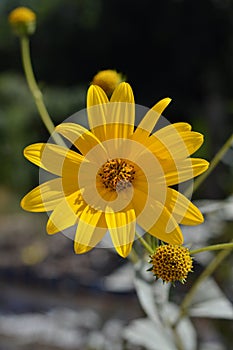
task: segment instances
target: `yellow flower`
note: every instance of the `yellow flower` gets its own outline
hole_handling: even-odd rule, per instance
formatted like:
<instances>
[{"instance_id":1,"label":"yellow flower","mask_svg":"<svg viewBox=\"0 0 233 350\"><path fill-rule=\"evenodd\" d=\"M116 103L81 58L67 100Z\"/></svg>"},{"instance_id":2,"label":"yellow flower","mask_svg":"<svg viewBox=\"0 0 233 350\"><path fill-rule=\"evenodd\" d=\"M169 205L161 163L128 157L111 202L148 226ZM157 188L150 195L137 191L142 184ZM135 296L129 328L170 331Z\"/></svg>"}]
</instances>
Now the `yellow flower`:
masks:
<instances>
[{"instance_id":1,"label":"yellow flower","mask_svg":"<svg viewBox=\"0 0 233 350\"><path fill-rule=\"evenodd\" d=\"M117 73L117 71L109 69L110 70L103 70L99 72L95 75L93 79L92 84L97 85L103 89L107 95L109 97L110 97L114 90L123 80L122 74L121 73Z\"/></svg>"},{"instance_id":2,"label":"yellow flower","mask_svg":"<svg viewBox=\"0 0 233 350\"><path fill-rule=\"evenodd\" d=\"M165 242L177 245L182 244L183 238L179 224L190 225L195 225L203 222L203 217L199 210L181 193L170 187L190 179L204 172L208 167L208 162L202 159L188 157L200 147L203 142L203 136L196 132L191 131L191 126L186 123L170 124L154 132L154 128L161 114L171 100L167 98L160 101L145 114L139 125L135 129L135 118L139 113L135 104L132 90L129 84L121 83L114 91L110 100L101 88L94 85L90 86L87 95L87 114L90 131L78 124L72 123L62 123L56 127L56 131L69 141L79 152L49 143L45 144L41 143L28 146L24 151L25 157L33 163L57 176L34 189L23 198L21 204L25 210L36 212L51 211L47 226L47 234L53 234L75 226L74 249L76 253L85 253L98 244L108 231L115 249L124 258L130 253L135 236L135 231L138 227Z\"/></svg>"},{"instance_id":3,"label":"yellow flower","mask_svg":"<svg viewBox=\"0 0 233 350\"><path fill-rule=\"evenodd\" d=\"M188 249L182 246L173 245L167 244L169 245L161 245L151 257L152 268L150 269L157 278L161 278L165 282L170 282L174 283L175 281L179 281L183 283L185 282L187 277L188 273L192 271L193 262Z\"/></svg>"},{"instance_id":4,"label":"yellow flower","mask_svg":"<svg viewBox=\"0 0 233 350\"><path fill-rule=\"evenodd\" d=\"M9 22L13 29L15 33L16 34L20 36L25 35L29 35L34 33L36 25L36 15L33 11L28 8L24 7L19 7L10 12L10 13L8 18Z\"/></svg>"}]
</instances>

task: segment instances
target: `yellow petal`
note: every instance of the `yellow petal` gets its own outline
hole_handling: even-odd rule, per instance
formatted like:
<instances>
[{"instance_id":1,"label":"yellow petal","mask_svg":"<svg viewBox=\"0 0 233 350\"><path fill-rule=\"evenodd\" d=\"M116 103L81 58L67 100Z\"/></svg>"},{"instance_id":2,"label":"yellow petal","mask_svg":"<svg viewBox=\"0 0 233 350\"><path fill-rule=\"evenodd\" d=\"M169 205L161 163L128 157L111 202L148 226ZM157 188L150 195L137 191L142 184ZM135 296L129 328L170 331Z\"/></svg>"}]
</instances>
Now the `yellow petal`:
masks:
<instances>
[{"instance_id":1,"label":"yellow petal","mask_svg":"<svg viewBox=\"0 0 233 350\"><path fill-rule=\"evenodd\" d=\"M109 103L107 96L100 87L93 85L89 88L87 98L87 108L89 125L93 134L101 141L107 140L113 138L126 138L133 133L134 127L135 108L133 92L129 84L125 83L120 83L114 91L111 98L111 103Z\"/></svg>"},{"instance_id":2,"label":"yellow petal","mask_svg":"<svg viewBox=\"0 0 233 350\"><path fill-rule=\"evenodd\" d=\"M164 134L171 132L174 128L179 132L191 131L192 128L190 124L183 122L176 122L178 123L169 124L169 125L162 128L157 131L158 132L160 133L160 138L162 138Z\"/></svg>"},{"instance_id":3,"label":"yellow petal","mask_svg":"<svg viewBox=\"0 0 233 350\"><path fill-rule=\"evenodd\" d=\"M54 209L64 198L64 192L61 179L57 178L44 183L30 191L21 201L21 207L25 210L33 212L41 212L50 211Z\"/></svg>"},{"instance_id":4,"label":"yellow petal","mask_svg":"<svg viewBox=\"0 0 233 350\"><path fill-rule=\"evenodd\" d=\"M128 83L124 82L123 82L119 84L114 91L111 97L110 102L125 102L130 104L134 104L134 97L133 92L131 87Z\"/></svg>"},{"instance_id":5,"label":"yellow petal","mask_svg":"<svg viewBox=\"0 0 233 350\"><path fill-rule=\"evenodd\" d=\"M106 122L106 117L107 111L106 111L108 104L109 101L107 96L105 93L99 86L95 85L91 85L88 90L87 95L87 108L88 120L90 128L93 134L101 141L105 139L106 132L105 128Z\"/></svg>"},{"instance_id":6,"label":"yellow petal","mask_svg":"<svg viewBox=\"0 0 233 350\"><path fill-rule=\"evenodd\" d=\"M63 171L64 161L67 167L72 166L72 164L80 164L83 158L83 157L75 152L63 147L54 144L50 144L36 143L38 144L33 144L29 146L24 149L24 155L29 161L46 170L54 174L61 176Z\"/></svg>"},{"instance_id":7,"label":"yellow petal","mask_svg":"<svg viewBox=\"0 0 233 350\"><path fill-rule=\"evenodd\" d=\"M174 230L178 225L175 219L171 215L167 216L163 216L163 211L165 210L165 215L168 211L164 208L165 204L165 199L163 202L162 194L159 195L158 191L155 191L156 194L153 197L137 189L135 189L136 194L132 201L134 209L137 214L137 222L146 232L150 230L153 226L157 224L157 221L167 218L166 226L164 228L164 232L168 234L170 232ZM157 199L161 199L160 203ZM166 196L166 191L163 195ZM138 198L138 203L135 202Z\"/></svg>"},{"instance_id":8,"label":"yellow petal","mask_svg":"<svg viewBox=\"0 0 233 350\"><path fill-rule=\"evenodd\" d=\"M128 83L122 82L116 88L113 93L111 97L108 111L106 120L107 124L107 133L106 137L109 139L113 137L124 138L128 138L132 134L134 130L135 112L135 105L133 92L131 87Z\"/></svg>"},{"instance_id":9,"label":"yellow petal","mask_svg":"<svg viewBox=\"0 0 233 350\"><path fill-rule=\"evenodd\" d=\"M178 133L183 132L190 131L191 129L191 125L187 123L181 122L179 123L169 124L169 125L162 128L153 134L156 138L157 133L159 133L159 137L162 142L163 138L172 133L177 135ZM153 146L154 141L153 137L149 137L150 133L144 128L138 127L134 133L130 138L134 140L141 143L145 146L149 148L149 147ZM158 113L152 110L151 110L147 113L149 113L156 118L157 114Z\"/></svg>"},{"instance_id":10,"label":"yellow petal","mask_svg":"<svg viewBox=\"0 0 233 350\"><path fill-rule=\"evenodd\" d=\"M77 191L69 196L64 198L59 205L56 206L56 207L50 216L47 225L47 234L53 234L64 230L67 228L77 224L78 219L81 215L82 211L86 208L86 204L82 198L81 191Z\"/></svg>"},{"instance_id":11,"label":"yellow petal","mask_svg":"<svg viewBox=\"0 0 233 350\"><path fill-rule=\"evenodd\" d=\"M101 118L96 118L96 115L99 114L98 110L94 113L93 109L93 115L95 114L95 125L93 122L92 128L93 132L97 135L99 135L101 141L107 140L115 138L128 138L132 134L134 129L135 109L134 98L132 90L129 84L125 83L121 83L114 91L109 104L105 105L104 116L101 120Z\"/></svg>"},{"instance_id":12,"label":"yellow petal","mask_svg":"<svg viewBox=\"0 0 233 350\"><path fill-rule=\"evenodd\" d=\"M134 192L134 196L132 200L132 205L135 211L137 219L137 224L142 227L145 232L148 232L151 227L153 227L153 226L160 216L162 211L162 207L157 202L154 198L152 198L146 193L135 187ZM176 227L178 223L174 222L172 222L173 226L170 227L170 231Z\"/></svg>"},{"instance_id":13,"label":"yellow petal","mask_svg":"<svg viewBox=\"0 0 233 350\"><path fill-rule=\"evenodd\" d=\"M92 148L98 145L98 146L103 148L102 144L100 142L96 136L85 128L80 125L72 123L63 123L59 125L58 125L55 130L59 133L65 137L84 155L88 153Z\"/></svg>"},{"instance_id":14,"label":"yellow petal","mask_svg":"<svg viewBox=\"0 0 233 350\"><path fill-rule=\"evenodd\" d=\"M86 206L83 211L79 220L77 229L74 242L74 247L75 253L80 254L87 252L98 244L105 234L107 230L106 223L104 228L103 226L104 215L102 212L94 210L90 207Z\"/></svg>"},{"instance_id":15,"label":"yellow petal","mask_svg":"<svg viewBox=\"0 0 233 350\"><path fill-rule=\"evenodd\" d=\"M171 102L171 98L165 98L161 100L155 104L152 108L152 110L156 111L160 116L166 108ZM152 129L151 130L152 132Z\"/></svg>"},{"instance_id":16,"label":"yellow petal","mask_svg":"<svg viewBox=\"0 0 233 350\"><path fill-rule=\"evenodd\" d=\"M92 106L99 105L99 104L101 105L109 102L109 100L106 94L103 89L96 85L91 85L88 90L87 95L87 106L88 108Z\"/></svg>"},{"instance_id":17,"label":"yellow petal","mask_svg":"<svg viewBox=\"0 0 233 350\"><path fill-rule=\"evenodd\" d=\"M86 253L94 248L94 246L89 246L83 245L80 243L74 242L74 252L77 254L82 254Z\"/></svg>"},{"instance_id":18,"label":"yellow petal","mask_svg":"<svg viewBox=\"0 0 233 350\"><path fill-rule=\"evenodd\" d=\"M183 238L182 233L179 226L176 222L175 220L166 207L162 204L158 202L157 203L158 208L160 208L161 213L159 217L156 221L154 225L147 230L150 234L159 239L165 242L172 244L182 244L183 242ZM172 231L170 230L172 226L175 227ZM141 226L140 222L139 225Z\"/></svg>"},{"instance_id":19,"label":"yellow petal","mask_svg":"<svg viewBox=\"0 0 233 350\"><path fill-rule=\"evenodd\" d=\"M171 101L171 99L169 98L164 98L154 105L146 114L142 120L139 124L138 127L135 132L135 135L138 135L136 134L144 131L147 135L151 133L155 126L159 118L165 109L169 104Z\"/></svg>"},{"instance_id":20,"label":"yellow petal","mask_svg":"<svg viewBox=\"0 0 233 350\"><path fill-rule=\"evenodd\" d=\"M167 191L166 203L165 204L166 207L178 223L180 223L184 225L197 225L203 222L204 220L202 215L199 209L185 197L185 196L173 189L168 188Z\"/></svg>"},{"instance_id":21,"label":"yellow petal","mask_svg":"<svg viewBox=\"0 0 233 350\"><path fill-rule=\"evenodd\" d=\"M109 211L105 213L106 222L110 233L113 244L119 255L123 257L127 257L131 250L134 239L135 234L136 218L135 213L133 209L129 209L123 212L118 212L114 213Z\"/></svg>"},{"instance_id":22,"label":"yellow petal","mask_svg":"<svg viewBox=\"0 0 233 350\"><path fill-rule=\"evenodd\" d=\"M188 159L177 161L178 162L170 161L161 161L160 163L162 166L164 170L164 177L162 178L157 177L155 182L161 183L159 182L164 183L164 178L165 178L167 186L170 186L178 184L191 179L199 175L208 169L209 164L206 160L197 158L186 158Z\"/></svg>"},{"instance_id":23,"label":"yellow petal","mask_svg":"<svg viewBox=\"0 0 233 350\"><path fill-rule=\"evenodd\" d=\"M157 132L150 137L151 145L147 147L152 152L160 159L164 159L173 158L174 160L179 159L186 158L190 155L194 153L198 149L199 149L203 142L203 135L199 133L190 131L186 132L180 132L178 133L176 129L171 129L170 127L169 131L161 136L161 133Z\"/></svg>"}]
</instances>

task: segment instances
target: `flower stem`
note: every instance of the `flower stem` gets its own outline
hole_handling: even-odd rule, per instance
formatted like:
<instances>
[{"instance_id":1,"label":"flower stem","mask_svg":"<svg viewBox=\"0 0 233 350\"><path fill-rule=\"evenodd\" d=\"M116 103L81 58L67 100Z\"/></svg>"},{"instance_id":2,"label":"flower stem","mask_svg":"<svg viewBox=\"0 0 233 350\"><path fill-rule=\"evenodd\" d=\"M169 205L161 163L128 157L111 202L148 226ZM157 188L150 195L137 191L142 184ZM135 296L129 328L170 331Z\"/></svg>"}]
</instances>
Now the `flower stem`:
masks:
<instances>
[{"instance_id":1,"label":"flower stem","mask_svg":"<svg viewBox=\"0 0 233 350\"><path fill-rule=\"evenodd\" d=\"M205 279L211 275L227 256L230 254L231 250L229 249L224 249L216 255L216 256L210 263L206 268L200 275L192 286L191 288L184 298L180 306L180 313L178 317L178 318L174 324L174 327L178 327L177 326L179 322L187 313L190 304L199 286Z\"/></svg>"},{"instance_id":2,"label":"flower stem","mask_svg":"<svg viewBox=\"0 0 233 350\"><path fill-rule=\"evenodd\" d=\"M233 242L231 243L224 243L213 245L208 246L200 248L193 250L190 251L191 256L192 255L207 251L211 251L223 249L232 249L233 247Z\"/></svg>"},{"instance_id":3,"label":"flower stem","mask_svg":"<svg viewBox=\"0 0 233 350\"><path fill-rule=\"evenodd\" d=\"M146 241L150 246L153 251L154 253L155 251L158 247L159 246L158 241L158 239L151 235L147 233L145 236L145 239Z\"/></svg>"},{"instance_id":4,"label":"flower stem","mask_svg":"<svg viewBox=\"0 0 233 350\"><path fill-rule=\"evenodd\" d=\"M176 328L175 327L171 327L174 335L174 339L176 344L177 350L185 350L183 346L183 345L180 335L178 333Z\"/></svg>"},{"instance_id":5,"label":"flower stem","mask_svg":"<svg viewBox=\"0 0 233 350\"><path fill-rule=\"evenodd\" d=\"M50 116L44 103L42 93L39 88L35 79L32 67L30 55L29 38L26 36L20 36L20 43L22 60L24 71L28 85L33 97L39 113L43 122L51 136L53 137L54 141L58 144L66 147L66 146L60 135L54 132L55 128Z\"/></svg>"},{"instance_id":6,"label":"flower stem","mask_svg":"<svg viewBox=\"0 0 233 350\"><path fill-rule=\"evenodd\" d=\"M151 247L146 241L147 240L144 240L136 231L135 234L136 235L140 242L144 247L150 254L154 254L154 251Z\"/></svg>"},{"instance_id":7,"label":"flower stem","mask_svg":"<svg viewBox=\"0 0 233 350\"><path fill-rule=\"evenodd\" d=\"M185 195L189 197L193 192L195 192L198 188L205 180L215 168L224 156L233 143L233 134L230 135L230 136L224 144L216 154L213 158L208 169L194 181L194 184L188 188L185 194Z\"/></svg>"},{"instance_id":8,"label":"flower stem","mask_svg":"<svg viewBox=\"0 0 233 350\"><path fill-rule=\"evenodd\" d=\"M139 260L139 258L134 248L132 248L130 253L128 257L129 260L134 264L136 264Z\"/></svg>"}]
</instances>

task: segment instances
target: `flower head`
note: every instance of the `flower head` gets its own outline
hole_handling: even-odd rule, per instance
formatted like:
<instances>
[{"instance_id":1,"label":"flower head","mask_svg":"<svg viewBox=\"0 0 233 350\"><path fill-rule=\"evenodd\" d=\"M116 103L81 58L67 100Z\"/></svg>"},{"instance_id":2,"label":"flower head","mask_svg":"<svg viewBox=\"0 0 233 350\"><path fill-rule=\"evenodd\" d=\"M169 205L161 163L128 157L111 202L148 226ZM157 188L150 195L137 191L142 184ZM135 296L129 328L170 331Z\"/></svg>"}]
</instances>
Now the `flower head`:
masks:
<instances>
[{"instance_id":1,"label":"flower head","mask_svg":"<svg viewBox=\"0 0 233 350\"><path fill-rule=\"evenodd\" d=\"M36 15L33 11L28 8L24 7L19 7L10 12L10 13L8 18L9 22L13 29L16 35L21 36L26 35L30 35L34 33L36 26Z\"/></svg>"},{"instance_id":2,"label":"flower head","mask_svg":"<svg viewBox=\"0 0 233 350\"><path fill-rule=\"evenodd\" d=\"M100 87L104 90L108 97L110 97L112 94L115 88L123 81L123 77L121 73L119 73L115 70L107 69L109 70L104 70L100 71L93 77L92 84L96 85Z\"/></svg>"},{"instance_id":3,"label":"flower head","mask_svg":"<svg viewBox=\"0 0 233 350\"><path fill-rule=\"evenodd\" d=\"M188 274L192 269L193 262L188 249L182 246L167 244L169 245L161 245L151 257L152 266L151 270L156 277L156 278L160 278L165 282L170 282L175 283L173 282L179 281L183 283L185 282Z\"/></svg>"},{"instance_id":4,"label":"flower head","mask_svg":"<svg viewBox=\"0 0 233 350\"><path fill-rule=\"evenodd\" d=\"M135 236L136 226L165 242L176 245L182 244L183 238L179 224L196 225L203 222L203 217L199 210L183 195L171 187L188 180L204 172L208 166L208 162L202 159L189 157L202 145L203 139L201 134L191 131L191 126L186 123L170 124L154 132L154 128L162 112L170 102L169 98L162 99L149 110L144 108L145 115L135 129L135 116L137 111L132 90L129 84L122 83L117 86L109 100L106 94L99 86L90 85L87 95L87 113L89 130L78 124L66 122L57 126L56 131L71 143L77 151L50 143L29 145L24 151L25 157L35 164L57 176L34 189L23 198L21 204L24 209L33 212L52 211L47 224L47 232L51 234L71 228L75 229L74 246L75 253L85 253L98 244L109 233L114 247L121 256L125 257L130 253Z\"/></svg>"}]
</instances>

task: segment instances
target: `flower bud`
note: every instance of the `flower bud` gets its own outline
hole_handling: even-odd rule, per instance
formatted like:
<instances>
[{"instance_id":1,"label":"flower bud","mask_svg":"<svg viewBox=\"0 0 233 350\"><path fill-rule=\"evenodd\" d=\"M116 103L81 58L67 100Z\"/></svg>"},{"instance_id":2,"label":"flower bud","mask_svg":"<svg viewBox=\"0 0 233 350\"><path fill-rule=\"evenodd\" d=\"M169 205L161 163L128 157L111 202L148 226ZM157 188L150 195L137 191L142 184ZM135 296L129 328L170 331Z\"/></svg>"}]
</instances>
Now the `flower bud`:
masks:
<instances>
[{"instance_id":1,"label":"flower bud","mask_svg":"<svg viewBox=\"0 0 233 350\"><path fill-rule=\"evenodd\" d=\"M193 262L188 249L182 246L177 245L165 244L167 245L162 245L156 249L156 251L151 257L150 263L152 264L151 270L154 275L157 279L161 278L165 282L169 282L173 283L177 281L184 283L186 280L188 274L192 269Z\"/></svg>"},{"instance_id":2,"label":"flower bud","mask_svg":"<svg viewBox=\"0 0 233 350\"><path fill-rule=\"evenodd\" d=\"M33 11L28 8L24 7L19 7L10 12L8 19L14 33L18 36L25 36L30 35L34 33L36 28L36 15Z\"/></svg>"},{"instance_id":3,"label":"flower bud","mask_svg":"<svg viewBox=\"0 0 233 350\"><path fill-rule=\"evenodd\" d=\"M98 72L94 77L91 84L100 86L105 92L106 93L108 97L110 97L115 89L124 79L121 73L118 73L117 71L109 69L110 70L103 70Z\"/></svg>"}]
</instances>

